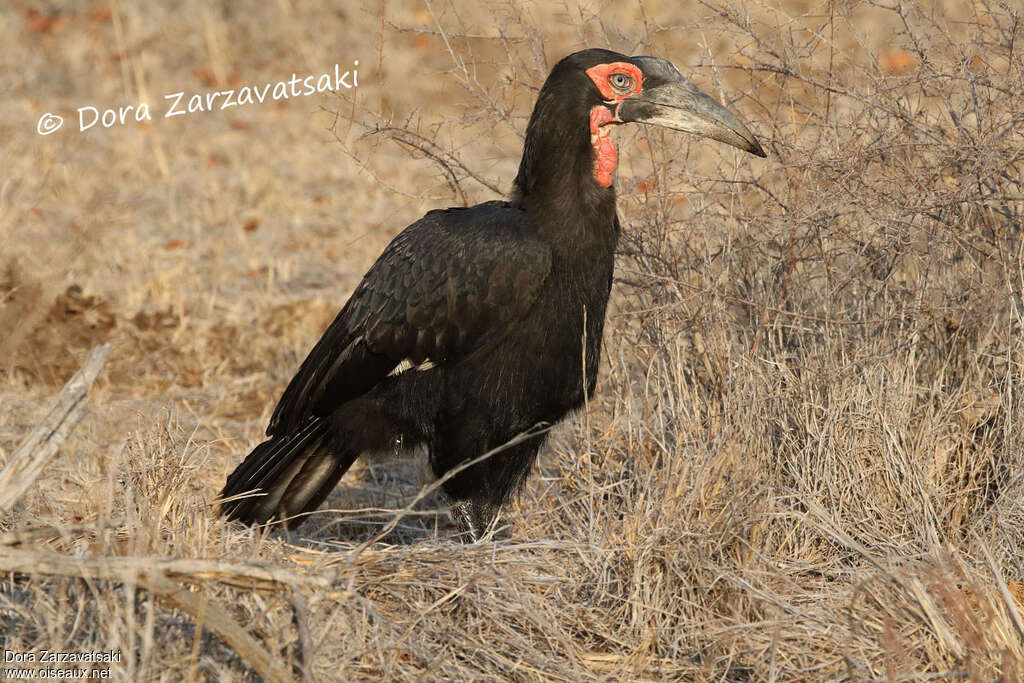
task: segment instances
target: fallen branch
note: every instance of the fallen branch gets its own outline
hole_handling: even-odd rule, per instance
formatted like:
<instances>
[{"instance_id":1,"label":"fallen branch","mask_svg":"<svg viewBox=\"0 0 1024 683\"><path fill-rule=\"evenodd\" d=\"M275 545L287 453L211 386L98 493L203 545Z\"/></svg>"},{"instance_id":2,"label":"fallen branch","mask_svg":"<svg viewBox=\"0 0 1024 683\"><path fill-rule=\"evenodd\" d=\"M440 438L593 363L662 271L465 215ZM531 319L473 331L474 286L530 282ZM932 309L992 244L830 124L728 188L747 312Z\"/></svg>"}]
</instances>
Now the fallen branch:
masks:
<instances>
[{"instance_id":1,"label":"fallen branch","mask_svg":"<svg viewBox=\"0 0 1024 683\"><path fill-rule=\"evenodd\" d=\"M9 545L23 545L58 538L69 538L75 535L84 534L99 534L102 530L95 521L76 524L62 525L51 525L35 527L0 534L0 546ZM123 522L119 517L108 521L108 528L120 526Z\"/></svg>"},{"instance_id":2,"label":"fallen branch","mask_svg":"<svg viewBox=\"0 0 1024 683\"><path fill-rule=\"evenodd\" d=\"M110 344L101 344L92 349L80 369L65 385L45 419L24 439L0 473L0 511L10 510L35 481L84 414L88 389L102 368L110 351Z\"/></svg>"},{"instance_id":3,"label":"fallen branch","mask_svg":"<svg viewBox=\"0 0 1024 683\"><path fill-rule=\"evenodd\" d=\"M215 561L186 559L168 560L140 557L116 557L74 558L47 551L0 547L0 572L13 572L124 581L126 577L158 573L172 579L195 582L215 581L234 587L255 590L272 590L284 587L305 586L325 589L330 587L330 581L324 577L302 575L271 567Z\"/></svg>"}]
</instances>

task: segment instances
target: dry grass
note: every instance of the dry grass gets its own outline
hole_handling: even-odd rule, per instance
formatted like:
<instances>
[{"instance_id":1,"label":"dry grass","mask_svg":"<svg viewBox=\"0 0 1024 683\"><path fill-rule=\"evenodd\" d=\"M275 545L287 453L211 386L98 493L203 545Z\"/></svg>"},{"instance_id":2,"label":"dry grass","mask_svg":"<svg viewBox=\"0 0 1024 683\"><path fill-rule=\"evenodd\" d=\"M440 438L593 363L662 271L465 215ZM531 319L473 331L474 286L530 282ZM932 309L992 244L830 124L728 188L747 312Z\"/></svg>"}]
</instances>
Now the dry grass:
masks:
<instances>
[{"instance_id":1,"label":"dry grass","mask_svg":"<svg viewBox=\"0 0 1024 683\"><path fill-rule=\"evenodd\" d=\"M1019 11L987 2L958 3L654 2L626 7L508 5L339 8L286 1L243 8L84 3L54 14L8 7L0 20L5 83L0 190L0 464L9 458L95 343L110 342L114 351L90 396L90 411L18 507L0 523L0 634L7 650L122 650L112 676L124 680L239 678L381 679L1020 680L1024 671L1024 400L1021 395L1024 186L1024 29ZM298 535L260 533L218 520L210 507L226 474L258 439L276 397L299 361L384 243L428 208L485 199L510 183L534 93L554 59L587 44L670 57L706 89L729 97L770 151L766 161L672 132L623 132L618 187L625 230L598 394L587 411L557 429L499 539L471 546L451 542L439 499L404 510L423 485L416 459L384 457L357 467ZM350 64L360 59L360 87L342 97L307 98L99 130L35 135L36 120L47 110L73 121L76 107L162 102L162 94L264 83Z\"/></svg>"}]
</instances>

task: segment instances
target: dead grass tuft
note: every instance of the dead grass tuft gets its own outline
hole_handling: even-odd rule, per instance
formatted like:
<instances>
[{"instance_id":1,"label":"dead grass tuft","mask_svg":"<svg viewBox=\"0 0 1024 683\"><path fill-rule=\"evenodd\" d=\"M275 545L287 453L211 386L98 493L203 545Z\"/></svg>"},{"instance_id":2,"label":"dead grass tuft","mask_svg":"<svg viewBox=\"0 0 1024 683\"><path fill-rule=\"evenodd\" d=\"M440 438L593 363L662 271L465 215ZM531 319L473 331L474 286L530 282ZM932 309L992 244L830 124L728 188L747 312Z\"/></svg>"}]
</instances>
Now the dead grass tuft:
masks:
<instances>
[{"instance_id":1,"label":"dead grass tuft","mask_svg":"<svg viewBox=\"0 0 1024 683\"><path fill-rule=\"evenodd\" d=\"M776 5L709 1L592 8L499 3L485 12L448 4L370 13L283 2L241 14L225 6L184 18L154 3L12 14L0 27L23 76L4 122L4 156L16 173L1 185L0 356L0 461L8 459L94 344L113 345L107 368L91 390L90 412L0 529L0 634L8 650L122 650L113 677L129 680L218 678L652 680L1018 680L1024 673L1024 401L1021 396L1024 71L1020 12L988 3ZM533 97L554 59L586 44L664 56L744 114L770 154L764 161L682 135L649 129L622 133L618 185L624 232L599 391L586 411L554 431L534 476L494 540L471 546L451 542L441 501L431 495L407 509L423 486L418 461L384 454L360 464L297 536L224 524L211 510L224 476L260 436L275 397L383 244L429 207L483 200L510 184ZM160 93L318 72L349 57L361 59L360 87L346 98L282 103L98 132L25 137L45 109L73 116L75 106L159 98Z\"/></svg>"}]
</instances>

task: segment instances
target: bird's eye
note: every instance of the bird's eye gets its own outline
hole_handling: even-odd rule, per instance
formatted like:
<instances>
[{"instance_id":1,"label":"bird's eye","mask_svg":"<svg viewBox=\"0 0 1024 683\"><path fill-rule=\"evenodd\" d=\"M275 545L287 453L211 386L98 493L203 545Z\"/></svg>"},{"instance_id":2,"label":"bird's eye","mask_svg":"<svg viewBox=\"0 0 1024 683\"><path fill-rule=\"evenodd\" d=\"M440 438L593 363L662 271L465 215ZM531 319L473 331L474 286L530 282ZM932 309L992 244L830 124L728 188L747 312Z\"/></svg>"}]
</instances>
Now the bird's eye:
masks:
<instances>
[{"instance_id":1,"label":"bird's eye","mask_svg":"<svg viewBox=\"0 0 1024 683\"><path fill-rule=\"evenodd\" d=\"M627 74L621 73L613 73L610 78L610 82L615 89L621 91L630 91L633 87L633 78Z\"/></svg>"}]
</instances>

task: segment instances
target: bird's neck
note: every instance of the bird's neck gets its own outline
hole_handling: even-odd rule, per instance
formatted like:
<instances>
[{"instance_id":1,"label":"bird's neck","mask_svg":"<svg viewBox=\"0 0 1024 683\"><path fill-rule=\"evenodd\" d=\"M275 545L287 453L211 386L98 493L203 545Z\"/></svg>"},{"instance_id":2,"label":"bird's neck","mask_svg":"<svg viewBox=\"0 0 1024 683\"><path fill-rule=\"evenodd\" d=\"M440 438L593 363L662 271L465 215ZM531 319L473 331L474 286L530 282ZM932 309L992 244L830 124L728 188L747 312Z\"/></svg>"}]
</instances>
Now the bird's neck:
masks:
<instances>
[{"instance_id":1,"label":"bird's neck","mask_svg":"<svg viewBox=\"0 0 1024 683\"><path fill-rule=\"evenodd\" d=\"M513 202L529 212L542 235L548 239L557 257L562 250L567 258L575 253L582 257L596 249L613 252L617 241L615 189L609 177L599 176L595 171L601 144L611 144L604 140L596 145L591 136L590 114L567 110L566 98L542 91L528 126L523 155L515 183Z\"/></svg>"}]
</instances>

